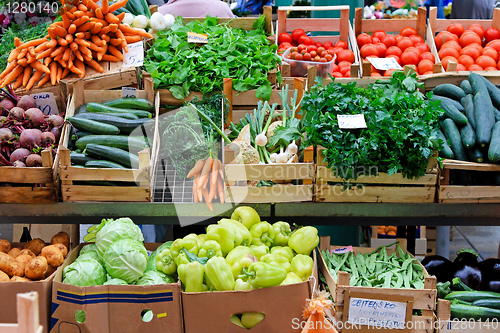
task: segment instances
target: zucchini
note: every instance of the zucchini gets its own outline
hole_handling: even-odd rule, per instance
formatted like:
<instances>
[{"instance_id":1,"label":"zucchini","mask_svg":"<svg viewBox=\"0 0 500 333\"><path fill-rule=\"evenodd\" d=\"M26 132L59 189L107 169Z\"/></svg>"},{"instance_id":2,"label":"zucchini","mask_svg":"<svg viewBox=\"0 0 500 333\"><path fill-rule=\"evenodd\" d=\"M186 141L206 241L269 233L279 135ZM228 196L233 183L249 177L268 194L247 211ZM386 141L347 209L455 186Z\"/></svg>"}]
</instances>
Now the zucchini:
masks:
<instances>
[{"instance_id":1,"label":"zucchini","mask_svg":"<svg viewBox=\"0 0 500 333\"><path fill-rule=\"evenodd\" d=\"M475 291L475 290L466 285L459 277L454 277L452 280L452 290L457 291Z\"/></svg>"},{"instance_id":2,"label":"zucchini","mask_svg":"<svg viewBox=\"0 0 500 333\"><path fill-rule=\"evenodd\" d=\"M129 109L121 108L117 108L97 103L87 103L87 111L89 112L102 113L130 113L134 114L140 118L150 118L153 116L150 112L142 110Z\"/></svg>"},{"instance_id":3,"label":"zucchini","mask_svg":"<svg viewBox=\"0 0 500 333\"><path fill-rule=\"evenodd\" d=\"M85 167L90 168L107 168L122 169L126 169L125 167L120 164L114 162L102 160L97 160L93 161L90 161L85 164Z\"/></svg>"},{"instance_id":4,"label":"zucchini","mask_svg":"<svg viewBox=\"0 0 500 333\"><path fill-rule=\"evenodd\" d=\"M493 106L499 109L500 105L500 92L496 86L487 79L484 77L480 76L485 84L487 90L491 100Z\"/></svg>"},{"instance_id":5,"label":"zucchini","mask_svg":"<svg viewBox=\"0 0 500 333\"><path fill-rule=\"evenodd\" d=\"M498 109L494 108L493 109L495 119L497 122L500 121L500 111Z\"/></svg>"},{"instance_id":6,"label":"zucchini","mask_svg":"<svg viewBox=\"0 0 500 333\"><path fill-rule=\"evenodd\" d=\"M472 94L472 90L470 82L467 80L463 80L460 84L460 88L467 94Z\"/></svg>"},{"instance_id":7,"label":"zucchini","mask_svg":"<svg viewBox=\"0 0 500 333\"><path fill-rule=\"evenodd\" d=\"M484 156L481 150L477 147L468 150L468 155L470 160L477 163L483 163L484 161Z\"/></svg>"},{"instance_id":8,"label":"zucchini","mask_svg":"<svg viewBox=\"0 0 500 333\"><path fill-rule=\"evenodd\" d=\"M86 163L90 161L94 161L96 160L82 153L70 152L70 156L71 164L79 165L83 166Z\"/></svg>"},{"instance_id":9,"label":"zucchini","mask_svg":"<svg viewBox=\"0 0 500 333\"><path fill-rule=\"evenodd\" d=\"M467 117L458 110L452 103L445 100L441 100L441 106L445 113L445 116L451 119L458 125L463 126L467 124Z\"/></svg>"},{"instance_id":10,"label":"zucchini","mask_svg":"<svg viewBox=\"0 0 500 333\"><path fill-rule=\"evenodd\" d=\"M118 148L95 144L88 144L86 150L88 155L118 163L126 167L131 168L138 168L139 160L138 156L131 154L124 150Z\"/></svg>"},{"instance_id":11,"label":"zucchini","mask_svg":"<svg viewBox=\"0 0 500 333\"><path fill-rule=\"evenodd\" d=\"M488 158L490 162L496 163L500 162L500 122L497 122L493 128L491 136L491 140L490 145L488 151Z\"/></svg>"},{"instance_id":12,"label":"zucchini","mask_svg":"<svg viewBox=\"0 0 500 333\"><path fill-rule=\"evenodd\" d=\"M138 119L140 118L136 115L132 113L103 113L101 114L108 115L118 117L126 119Z\"/></svg>"},{"instance_id":13,"label":"zucchini","mask_svg":"<svg viewBox=\"0 0 500 333\"><path fill-rule=\"evenodd\" d=\"M89 132L83 131L78 130L77 132L76 130L75 136L77 139L80 138L90 135L94 135L93 134Z\"/></svg>"},{"instance_id":14,"label":"zucchini","mask_svg":"<svg viewBox=\"0 0 500 333\"><path fill-rule=\"evenodd\" d=\"M455 291L445 296L445 299L451 301L455 299L468 302L473 302L480 299L495 299L500 300L500 293L491 292L483 291Z\"/></svg>"},{"instance_id":15,"label":"zucchini","mask_svg":"<svg viewBox=\"0 0 500 333\"><path fill-rule=\"evenodd\" d=\"M460 101L460 99L466 96L466 93L459 87L455 85L447 83L436 86L433 90L432 90L435 95L445 96L446 97L454 99Z\"/></svg>"},{"instance_id":16,"label":"zucchini","mask_svg":"<svg viewBox=\"0 0 500 333\"><path fill-rule=\"evenodd\" d=\"M76 115L75 117L80 118L88 119L101 122L101 123L113 125L119 128L120 132L124 134L129 134L138 127L150 121L151 120L147 118L143 118L134 120L130 120L119 117L98 113L92 113L88 112L90 113L85 113ZM153 120L151 123L154 124Z\"/></svg>"},{"instance_id":17,"label":"zucchini","mask_svg":"<svg viewBox=\"0 0 500 333\"><path fill-rule=\"evenodd\" d=\"M492 110L485 99L490 98L487 96L485 96L484 92L478 92L474 97L474 113L476 125L476 140L478 144L482 147L486 146L490 143L491 135L493 124L491 120L490 114Z\"/></svg>"},{"instance_id":18,"label":"zucchini","mask_svg":"<svg viewBox=\"0 0 500 333\"><path fill-rule=\"evenodd\" d=\"M440 156L444 158L451 159L455 158L454 157L454 154L448 143L448 141L443 133L439 128L438 131L438 138L444 141L442 150L439 153Z\"/></svg>"},{"instance_id":19,"label":"zucchini","mask_svg":"<svg viewBox=\"0 0 500 333\"><path fill-rule=\"evenodd\" d=\"M451 314L452 318L472 320L483 320L481 321L487 320L500 319L500 310L483 307L468 305L461 304L457 304L451 303Z\"/></svg>"},{"instance_id":20,"label":"zucchini","mask_svg":"<svg viewBox=\"0 0 500 333\"><path fill-rule=\"evenodd\" d=\"M460 133L462 141L463 144L465 148L469 149L473 148L476 142L476 137L475 132L470 123L469 121L466 125L461 128L460 129Z\"/></svg>"},{"instance_id":21,"label":"zucchini","mask_svg":"<svg viewBox=\"0 0 500 333\"><path fill-rule=\"evenodd\" d=\"M475 301L471 304L474 306L483 307L494 309L500 309L500 300L494 300L496 299L491 300L487 300L482 299Z\"/></svg>"},{"instance_id":22,"label":"zucchini","mask_svg":"<svg viewBox=\"0 0 500 333\"><path fill-rule=\"evenodd\" d=\"M67 120L77 129L89 132L96 134L107 134L111 135L120 133L120 129L116 126L96 121L93 120L74 117L68 117Z\"/></svg>"},{"instance_id":23,"label":"zucchini","mask_svg":"<svg viewBox=\"0 0 500 333\"><path fill-rule=\"evenodd\" d=\"M476 125L475 121L474 110L473 95L469 94L465 97L464 105L465 113L469 123L471 124L473 129L476 130Z\"/></svg>"},{"instance_id":24,"label":"zucchini","mask_svg":"<svg viewBox=\"0 0 500 333\"><path fill-rule=\"evenodd\" d=\"M445 100L451 103L461 112L465 111L464 110L464 106L459 102L453 99L447 97L436 95L435 94L432 98L431 96L431 100L434 101L438 100L443 101Z\"/></svg>"},{"instance_id":25,"label":"zucchini","mask_svg":"<svg viewBox=\"0 0 500 333\"><path fill-rule=\"evenodd\" d=\"M472 89L473 95L475 95L480 92L484 92L485 96L489 94L484 81L482 77L476 73L471 73L469 76L469 80Z\"/></svg>"},{"instance_id":26,"label":"zucchini","mask_svg":"<svg viewBox=\"0 0 500 333\"><path fill-rule=\"evenodd\" d=\"M87 104L84 104L80 106L76 109L75 114L87 112L86 105Z\"/></svg>"},{"instance_id":27,"label":"zucchini","mask_svg":"<svg viewBox=\"0 0 500 333\"><path fill-rule=\"evenodd\" d=\"M141 151L147 147L147 142L142 137L138 137L118 135L89 135L91 136L86 136L77 140L75 144L78 149L84 150L88 144L92 143L112 147L119 148L124 150Z\"/></svg>"},{"instance_id":28,"label":"zucchini","mask_svg":"<svg viewBox=\"0 0 500 333\"><path fill-rule=\"evenodd\" d=\"M461 138L460 133L458 129L453 120L449 119L445 119L443 122L443 128L445 136L449 140L451 149L452 149L456 160L467 161L467 157Z\"/></svg>"},{"instance_id":29,"label":"zucchini","mask_svg":"<svg viewBox=\"0 0 500 333\"><path fill-rule=\"evenodd\" d=\"M142 110L153 112L154 108L154 104L146 99L136 98L120 98L101 103L104 105L117 108L133 109Z\"/></svg>"}]
</instances>

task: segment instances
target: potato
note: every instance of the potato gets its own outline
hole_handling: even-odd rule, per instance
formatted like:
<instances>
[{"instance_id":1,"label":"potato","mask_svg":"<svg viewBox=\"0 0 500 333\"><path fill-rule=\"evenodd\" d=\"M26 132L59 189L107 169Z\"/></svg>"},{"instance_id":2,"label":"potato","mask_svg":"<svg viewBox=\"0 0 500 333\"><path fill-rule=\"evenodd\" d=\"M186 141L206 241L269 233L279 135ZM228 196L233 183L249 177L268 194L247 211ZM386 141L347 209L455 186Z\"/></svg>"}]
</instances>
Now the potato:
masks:
<instances>
[{"instance_id":1,"label":"potato","mask_svg":"<svg viewBox=\"0 0 500 333\"><path fill-rule=\"evenodd\" d=\"M20 262L17 261L13 258L7 254L0 252L0 270L1 270L11 277L14 276L24 276L25 265Z\"/></svg>"},{"instance_id":2,"label":"potato","mask_svg":"<svg viewBox=\"0 0 500 333\"><path fill-rule=\"evenodd\" d=\"M31 250L37 257L41 252L41 251L46 245L44 241L38 238L36 238L27 243L24 247L24 249L28 249Z\"/></svg>"},{"instance_id":3,"label":"potato","mask_svg":"<svg viewBox=\"0 0 500 333\"><path fill-rule=\"evenodd\" d=\"M0 283L3 282L9 282L10 280L9 276L5 273L2 271L0 271Z\"/></svg>"},{"instance_id":4,"label":"potato","mask_svg":"<svg viewBox=\"0 0 500 333\"><path fill-rule=\"evenodd\" d=\"M25 269L25 273L26 277L33 280L37 280L43 278L48 269L48 264L46 258L42 256L38 256L34 258L26 265Z\"/></svg>"},{"instance_id":5,"label":"potato","mask_svg":"<svg viewBox=\"0 0 500 333\"><path fill-rule=\"evenodd\" d=\"M31 250L27 249L23 249L23 251L22 249L19 255L21 256L22 255L28 255L32 258L35 258L36 256Z\"/></svg>"},{"instance_id":6,"label":"potato","mask_svg":"<svg viewBox=\"0 0 500 333\"><path fill-rule=\"evenodd\" d=\"M56 244L51 245L57 247L62 253L65 258L68 252L68 249L67 248L64 244L60 243L56 243Z\"/></svg>"},{"instance_id":7,"label":"potato","mask_svg":"<svg viewBox=\"0 0 500 333\"><path fill-rule=\"evenodd\" d=\"M64 232L60 232L58 233L52 237L51 242L52 245L55 244L59 243L65 245L68 250L69 248L70 242L70 238L68 234Z\"/></svg>"},{"instance_id":8,"label":"potato","mask_svg":"<svg viewBox=\"0 0 500 333\"><path fill-rule=\"evenodd\" d=\"M10 281L13 282L30 282L33 280L24 277L14 276L13 276Z\"/></svg>"},{"instance_id":9,"label":"potato","mask_svg":"<svg viewBox=\"0 0 500 333\"><path fill-rule=\"evenodd\" d=\"M50 265L48 265L48 268L46 273L45 273L43 278L45 279L46 278L53 274L57 269L58 268Z\"/></svg>"},{"instance_id":10,"label":"potato","mask_svg":"<svg viewBox=\"0 0 500 333\"><path fill-rule=\"evenodd\" d=\"M11 249L11 245L10 242L4 239L0 239L0 252L8 253Z\"/></svg>"},{"instance_id":11,"label":"potato","mask_svg":"<svg viewBox=\"0 0 500 333\"><path fill-rule=\"evenodd\" d=\"M23 254L15 258L15 260L24 264L25 265L27 265L33 258L33 257L27 254Z\"/></svg>"},{"instance_id":12,"label":"potato","mask_svg":"<svg viewBox=\"0 0 500 333\"><path fill-rule=\"evenodd\" d=\"M16 258L20 255L21 249L19 248L12 248L8 253L8 255L15 259Z\"/></svg>"},{"instance_id":13,"label":"potato","mask_svg":"<svg viewBox=\"0 0 500 333\"><path fill-rule=\"evenodd\" d=\"M49 245L51 246L47 246L42 249L41 256L45 257L47 259L47 263L52 266L57 267L61 265L64 261L64 257L62 252L59 249L59 248L53 245Z\"/></svg>"}]
</instances>

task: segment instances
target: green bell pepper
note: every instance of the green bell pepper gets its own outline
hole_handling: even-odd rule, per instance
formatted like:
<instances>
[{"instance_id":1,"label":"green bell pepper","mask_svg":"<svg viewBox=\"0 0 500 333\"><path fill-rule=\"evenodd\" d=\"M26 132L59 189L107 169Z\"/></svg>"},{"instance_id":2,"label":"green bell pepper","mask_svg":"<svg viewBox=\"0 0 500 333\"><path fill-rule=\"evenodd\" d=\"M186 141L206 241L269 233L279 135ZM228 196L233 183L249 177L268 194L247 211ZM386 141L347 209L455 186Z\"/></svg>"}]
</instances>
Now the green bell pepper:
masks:
<instances>
[{"instance_id":1,"label":"green bell pepper","mask_svg":"<svg viewBox=\"0 0 500 333\"><path fill-rule=\"evenodd\" d=\"M291 229L289 223L280 221L281 222L277 222L272 225L275 232L274 245L277 246L287 246L288 244L289 239L291 235Z\"/></svg>"},{"instance_id":2,"label":"green bell pepper","mask_svg":"<svg viewBox=\"0 0 500 333\"><path fill-rule=\"evenodd\" d=\"M296 274L293 272L289 272L286 277L284 281L280 284L282 285L285 285L299 283L303 282L301 278Z\"/></svg>"},{"instance_id":3,"label":"green bell pepper","mask_svg":"<svg viewBox=\"0 0 500 333\"><path fill-rule=\"evenodd\" d=\"M269 247L263 244L258 246L256 245L251 245L250 248L252 250L255 257L260 260L260 258L264 255L269 253Z\"/></svg>"},{"instance_id":4,"label":"green bell pepper","mask_svg":"<svg viewBox=\"0 0 500 333\"><path fill-rule=\"evenodd\" d=\"M267 222L260 222L255 224L251 227L250 232L252 236L252 245L261 245L263 244L269 247L271 247L273 243L275 235L275 232L271 224Z\"/></svg>"},{"instance_id":5,"label":"green bell pepper","mask_svg":"<svg viewBox=\"0 0 500 333\"><path fill-rule=\"evenodd\" d=\"M230 319L231 323L232 323L240 327L245 328L242 324L240 318L236 315L234 315L230 317Z\"/></svg>"},{"instance_id":6,"label":"green bell pepper","mask_svg":"<svg viewBox=\"0 0 500 333\"><path fill-rule=\"evenodd\" d=\"M239 246L240 245L245 246L249 246L250 245L252 241L252 237L249 230L241 223L237 221L229 219L222 219L217 223L220 225L230 228L234 230L236 235L236 242L235 246Z\"/></svg>"},{"instance_id":7,"label":"green bell pepper","mask_svg":"<svg viewBox=\"0 0 500 333\"><path fill-rule=\"evenodd\" d=\"M245 206L241 206L236 208L233 212L230 219L235 220L241 222L249 231L253 225L259 222L261 222L260 217L256 211L251 207Z\"/></svg>"},{"instance_id":8,"label":"green bell pepper","mask_svg":"<svg viewBox=\"0 0 500 333\"><path fill-rule=\"evenodd\" d=\"M199 250L199 240L195 237L191 236L194 234L191 234L186 236L182 239L176 239L172 244L170 248L171 252L171 256L175 259L182 251L184 248L189 252L194 254L197 255Z\"/></svg>"},{"instance_id":9,"label":"green bell pepper","mask_svg":"<svg viewBox=\"0 0 500 333\"><path fill-rule=\"evenodd\" d=\"M291 235L288 243L289 247L293 249L296 253L301 254L308 256L310 255L312 250L319 244L318 230L315 228L310 226L306 226L296 230Z\"/></svg>"},{"instance_id":10,"label":"green bell pepper","mask_svg":"<svg viewBox=\"0 0 500 333\"><path fill-rule=\"evenodd\" d=\"M161 252L156 255L156 269L168 275L174 274L175 273L177 269L177 265L172 257L170 253L170 249L166 248L168 249L165 249Z\"/></svg>"},{"instance_id":11,"label":"green bell pepper","mask_svg":"<svg viewBox=\"0 0 500 333\"><path fill-rule=\"evenodd\" d=\"M249 247L243 246L237 246L227 254L226 259L227 262L231 267L235 261L240 257L245 254L253 254L253 250Z\"/></svg>"},{"instance_id":12,"label":"green bell pepper","mask_svg":"<svg viewBox=\"0 0 500 333\"><path fill-rule=\"evenodd\" d=\"M221 291L226 291L233 290L235 285L235 280L231 270L231 268L224 258L220 257L211 257L205 266L205 273L208 279L213 286L214 290Z\"/></svg>"},{"instance_id":13,"label":"green bell pepper","mask_svg":"<svg viewBox=\"0 0 500 333\"><path fill-rule=\"evenodd\" d=\"M174 261L177 266L179 266L183 264L187 264L191 262L191 261L185 252L181 252L178 256L174 258Z\"/></svg>"},{"instance_id":14,"label":"green bell pepper","mask_svg":"<svg viewBox=\"0 0 500 333\"><path fill-rule=\"evenodd\" d=\"M208 240L203 243L203 244L200 249L198 255L200 257L206 257L210 258L214 256L218 256L222 257L221 247L220 245L217 241L213 240Z\"/></svg>"},{"instance_id":15,"label":"green bell pepper","mask_svg":"<svg viewBox=\"0 0 500 333\"><path fill-rule=\"evenodd\" d=\"M291 268L291 264L287 258L281 255L277 254L267 254L263 256L262 256L260 260L262 262L266 262L272 265L283 268L284 269L288 272L290 272Z\"/></svg>"},{"instance_id":16,"label":"green bell pepper","mask_svg":"<svg viewBox=\"0 0 500 333\"><path fill-rule=\"evenodd\" d=\"M183 264L178 267L178 274L180 279L184 286L184 292L202 292L203 287L204 269L203 265L196 261L187 264Z\"/></svg>"},{"instance_id":17,"label":"green bell pepper","mask_svg":"<svg viewBox=\"0 0 500 333\"><path fill-rule=\"evenodd\" d=\"M161 245L154 251L151 254L148 259L146 270L146 271L153 270L157 270L156 265L156 259L157 255L163 251L165 249L169 249L171 246L173 242L174 241L168 241Z\"/></svg>"},{"instance_id":18,"label":"green bell pepper","mask_svg":"<svg viewBox=\"0 0 500 333\"><path fill-rule=\"evenodd\" d=\"M243 279L238 279L235 281L235 285L234 289L235 291L240 290L251 290L252 288L250 282L242 280Z\"/></svg>"},{"instance_id":19,"label":"green bell pepper","mask_svg":"<svg viewBox=\"0 0 500 333\"><path fill-rule=\"evenodd\" d=\"M199 239L199 244L200 246L207 240L206 235L207 234L199 234L198 236L197 234L198 241Z\"/></svg>"},{"instance_id":20,"label":"green bell pepper","mask_svg":"<svg viewBox=\"0 0 500 333\"><path fill-rule=\"evenodd\" d=\"M258 324L265 319L265 314L261 313L251 312L245 312L242 314L241 321L242 325L249 330L250 329L254 327Z\"/></svg>"},{"instance_id":21,"label":"green bell pepper","mask_svg":"<svg viewBox=\"0 0 500 333\"><path fill-rule=\"evenodd\" d=\"M231 270L235 279L239 278L238 277L242 272L243 268L248 268L253 262L257 262L258 260L256 257L251 254L244 254L235 261L231 266Z\"/></svg>"},{"instance_id":22,"label":"green bell pepper","mask_svg":"<svg viewBox=\"0 0 500 333\"><path fill-rule=\"evenodd\" d=\"M314 263L313 259L309 256L304 255L300 254L298 254L292 259L291 264L291 270L296 274L304 281L305 281L311 276L313 269Z\"/></svg>"},{"instance_id":23,"label":"green bell pepper","mask_svg":"<svg viewBox=\"0 0 500 333\"><path fill-rule=\"evenodd\" d=\"M294 251L289 247L287 246L275 246L270 249L270 253L273 254L277 254L281 255L285 257L290 261L292 260L295 255Z\"/></svg>"},{"instance_id":24,"label":"green bell pepper","mask_svg":"<svg viewBox=\"0 0 500 333\"><path fill-rule=\"evenodd\" d=\"M285 280L287 273L285 269L275 266L265 262L254 262L247 268L249 269L243 268L243 274L238 278L244 279L244 280L248 279L252 286L257 289L276 286L281 284Z\"/></svg>"},{"instance_id":25,"label":"green bell pepper","mask_svg":"<svg viewBox=\"0 0 500 333\"><path fill-rule=\"evenodd\" d=\"M207 240L216 240L221 246L221 250L224 257L234 248L235 244L236 237L234 229L219 225L213 224L208 226L207 231Z\"/></svg>"}]
</instances>

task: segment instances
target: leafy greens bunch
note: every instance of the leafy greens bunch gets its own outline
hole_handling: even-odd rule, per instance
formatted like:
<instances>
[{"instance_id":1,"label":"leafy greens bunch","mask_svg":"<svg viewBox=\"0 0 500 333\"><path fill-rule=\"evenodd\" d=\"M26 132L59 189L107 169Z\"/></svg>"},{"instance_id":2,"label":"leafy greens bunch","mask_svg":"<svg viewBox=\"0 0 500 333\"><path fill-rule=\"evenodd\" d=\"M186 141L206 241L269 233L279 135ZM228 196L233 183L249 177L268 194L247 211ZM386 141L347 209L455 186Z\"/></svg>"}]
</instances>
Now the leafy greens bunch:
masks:
<instances>
[{"instance_id":1,"label":"leafy greens bunch","mask_svg":"<svg viewBox=\"0 0 500 333\"><path fill-rule=\"evenodd\" d=\"M324 147L323 154L327 163L337 176L346 180L357 179L366 169L375 167L378 172L384 172L389 174L402 173L405 178L417 178L424 175L433 150L439 150L443 143L437 136L438 121L443 112L438 103L425 100L425 96L418 90L423 85L417 81L415 72L406 76L402 71L395 71L389 81L378 81L367 88L357 87L355 83L343 84L333 82L324 87L320 81L303 98L302 109L305 114L305 126L307 134L307 144L320 145ZM339 129L337 115L350 115L353 114L364 114L367 129Z\"/></svg>"},{"instance_id":2,"label":"leafy greens bunch","mask_svg":"<svg viewBox=\"0 0 500 333\"><path fill-rule=\"evenodd\" d=\"M257 88L257 97L269 100L271 93L271 86L266 73L275 68L280 59L276 52L278 46L270 44L265 35L265 17L261 16L253 25L253 30L234 29L226 25L217 24L217 18L208 16L203 22L193 21L184 26L181 17L177 18L170 30L158 33L158 37L148 51L145 60L145 67L155 81L155 88L168 88L176 99L183 99L192 91L201 91L204 95L216 91L222 91L223 78L233 78L233 88L237 91L245 91ZM187 43L187 32L208 34L208 44Z\"/></svg>"}]
</instances>

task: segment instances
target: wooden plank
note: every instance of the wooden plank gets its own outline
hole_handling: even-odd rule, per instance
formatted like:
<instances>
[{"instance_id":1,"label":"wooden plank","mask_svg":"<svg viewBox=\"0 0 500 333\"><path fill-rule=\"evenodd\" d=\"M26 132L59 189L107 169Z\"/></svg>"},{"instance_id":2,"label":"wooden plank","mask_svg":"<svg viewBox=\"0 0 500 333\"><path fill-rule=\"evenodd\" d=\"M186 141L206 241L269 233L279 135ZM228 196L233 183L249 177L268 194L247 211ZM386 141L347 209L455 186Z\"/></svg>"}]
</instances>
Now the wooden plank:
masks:
<instances>
[{"instance_id":1,"label":"wooden plank","mask_svg":"<svg viewBox=\"0 0 500 333\"><path fill-rule=\"evenodd\" d=\"M258 103L261 99L256 97L256 89L246 91L242 92L234 91L233 89L232 95L233 101L233 105L250 105L256 107ZM274 103L282 104L281 97L277 93L273 93L269 102L270 106ZM291 90L289 92L288 98L291 98L293 95L295 91Z\"/></svg>"},{"instance_id":2,"label":"wooden plank","mask_svg":"<svg viewBox=\"0 0 500 333\"><path fill-rule=\"evenodd\" d=\"M362 32L370 33L379 30L384 29L387 33L394 32L399 33L403 28L408 27L417 28L417 19L406 19L402 20L398 19L380 19L376 20L372 19L362 19ZM422 37L425 39L423 35Z\"/></svg>"},{"instance_id":3,"label":"wooden plank","mask_svg":"<svg viewBox=\"0 0 500 333\"><path fill-rule=\"evenodd\" d=\"M196 98L201 99L203 98L203 94L200 92L190 92L190 94L184 99L178 99L173 96L171 92L167 89L159 89L154 92L159 92L160 96L160 103L163 105L184 105L186 101L187 102L192 100Z\"/></svg>"},{"instance_id":4,"label":"wooden plank","mask_svg":"<svg viewBox=\"0 0 500 333\"><path fill-rule=\"evenodd\" d=\"M445 159L443 162L443 168L447 169L458 170L462 170L483 171L493 171L500 172L500 165L498 164L477 163L471 162Z\"/></svg>"},{"instance_id":5,"label":"wooden plank","mask_svg":"<svg viewBox=\"0 0 500 333\"><path fill-rule=\"evenodd\" d=\"M228 99L229 103L230 110L225 127L229 127L230 123L233 122L233 93L232 95L233 86L232 79L228 78L224 78L223 81L223 92L224 96ZM235 123L238 120L234 120Z\"/></svg>"},{"instance_id":6,"label":"wooden plank","mask_svg":"<svg viewBox=\"0 0 500 333\"><path fill-rule=\"evenodd\" d=\"M114 181L137 182L149 182L150 176L148 170L134 169L111 169L89 168L80 168L68 166L61 166L60 171L61 180L82 181Z\"/></svg>"},{"instance_id":7,"label":"wooden plank","mask_svg":"<svg viewBox=\"0 0 500 333\"><path fill-rule=\"evenodd\" d=\"M436 188L431 186L419 187L408 187L368 186L362 186L361 189L354 186L350 189L345 189L343 192L343 186L321 185L315 185L315 201L320 202L391 202L395 203L402 202L423 203L425 202L430 203L434 202Z\"/></svg>"},{"instance_id":8,"label":"wooden plank","mask_svg":"<svg viewBox=\"0 0 500 333\"><path fill-rule=\"evenodd\" d=\"M227 164L224 166L225 178L226 181L233 181L270 180L306 179L312 179L314 176L314 163L291 163L289 164Z\"/></svg>"},{"instance_id":9,"label":"wooden plank","mask_svg":"<svg viewBox=\"0 0 500 333\"><path fill-rule=\"evenodd\" d=\"M297 18L293 19L286 19L286 31L291 32L297 29L303 29L307 31L316 31L320 32L329 31L340 31L340 19L336 18L316 18L312 19L308 18Z\"/></svg>"},{"instance_id":10,"label":"wooden plank","mask_svg":"<svg viewBox=\"0 0 500 333\"><path fill-rule=\"evenodd\" d=\"M54 203L57 201L56 196L56 188L53 186L47 186L43 187L0 187L0 203Z\"/></svg>"},{"instance_id":11,"label":"wooden plank","mask_svg":"<svg viewBox=\"0 0 500 333\"><path fill-rule=\"evenodd\" d=\"M390 176L386 173L379 173L375 175L376 169L373 176L370 168L366 175L361 175L355 180L349 180L348 183L355 184L359 183L366 184L373 184L414 185L436 185L438 176L435 174L426 174L425 176L413 179L404 178L401 173L390 175ZM320 184L327 181L340 182L344 181L342 177L335 177L331 169L324 166L317 166L317 179ZM341 169L338 173L342 173Z\"/></svg>"},{"instance_id":12,"label":"wooden plank","mask_svg":"<svg viewBox=\"0 0 500 333\"><path fill-rule=\"evenodd\" d=\"M101 103L114 99L122 98L122 91L120 90L107 90L105 94L104 95L102 90L93 90L85 89L84 100L88 100L89 102L100 103ZM146 91L142 90L137 90L137 98L142 98L146 99Z\"/></svg>"},{"instance_id":13,"label":"wooden plank","mask_svg":"<svg viewBox=\"0 0 500 333\"><path fill-rule=\"evenodd\" d=\"M82 202L86 201L99 202L104 202L108 201L117 202L150 202L150 189L146 189L139 187L103 186L86 186L64 185L64 183L61 187L63 199L64 202Z\"/></svg>"},{"instance_id":14,"label":"wooden plank","mask_svg":"<svg viewBox=\"0 0 500 333\"><path fill-rule=\"evenodd\" d=\"M1 168L0 177L0 182L4 183L53 183L52 172L52 168L39 167L27 168L22 168L10 167L6 166Z\"/></svg>"},{"instance_id":15,"label":"wooden plank","mask_svg":"<svg viewBox=\"0 0 500 333\"><path fill-rule=\"evenodd\" d=\"M500 202L500 186L463 186L455 185L451 186L447 185L445 186L441 186L439 192L440 197L438 201L443 202L452 200L465 200L475 202L478 200L495 200L491 202Z\"/></svg>"},{"instance_id":16,"label":"wooden plank","mask_svg":"<svg viewBox=\"0 0 500 333\"><path fill-rule=\"evenodd\" d=\"M225 188L225 201L228 203L266 203L291 202L312 201L313 193L313 185L280 185L278 184L271 187L240 186L230 186Z\"/></svg>"}]
</instances>

